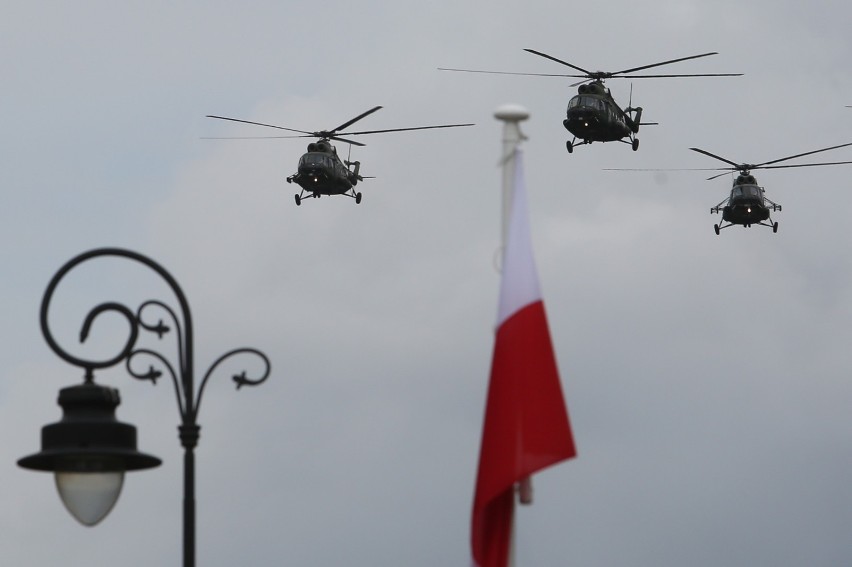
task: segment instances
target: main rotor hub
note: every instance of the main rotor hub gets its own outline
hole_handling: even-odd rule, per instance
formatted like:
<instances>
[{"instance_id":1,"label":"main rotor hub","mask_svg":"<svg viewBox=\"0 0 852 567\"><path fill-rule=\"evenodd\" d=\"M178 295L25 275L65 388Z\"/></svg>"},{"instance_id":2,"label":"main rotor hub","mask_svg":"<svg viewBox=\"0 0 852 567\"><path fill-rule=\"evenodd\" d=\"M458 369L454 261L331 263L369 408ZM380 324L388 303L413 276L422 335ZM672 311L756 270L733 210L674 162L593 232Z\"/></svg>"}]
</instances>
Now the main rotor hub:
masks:
<instances>
[{"instance_id":1,"label":"main rotor hub","mask_svg":"<svg viewBox=\"0 0 852 567\"><path fill-rule=\"evenodd\" d=\"M734 181L733 185L756 185L757 183L755 177L751 175L747 172L743 172Z\"/></svg>"},{"instance_id":2,"label":"main rotor hub","mask_svg":"<svg viewBox=\"0 0 852 567\"><path fill-rule=\"evenodd\" d=\"M581 85L580 86L577 91L581 94L596 94L603 95L608 94L609 91L600 80L596 80L590 83Z\"/></svg>"},{"instance_id":3,"label":"main rotor hub","mask_svg":"<svg viewBox=\"0 0 852 567\"><path fill-rule=\"evenodd\" d=\"M327 139L320 139L319 141L308 144L307 149L308 153L309 152L333 153L333 147Z\"/></svg>"}]
</instances>

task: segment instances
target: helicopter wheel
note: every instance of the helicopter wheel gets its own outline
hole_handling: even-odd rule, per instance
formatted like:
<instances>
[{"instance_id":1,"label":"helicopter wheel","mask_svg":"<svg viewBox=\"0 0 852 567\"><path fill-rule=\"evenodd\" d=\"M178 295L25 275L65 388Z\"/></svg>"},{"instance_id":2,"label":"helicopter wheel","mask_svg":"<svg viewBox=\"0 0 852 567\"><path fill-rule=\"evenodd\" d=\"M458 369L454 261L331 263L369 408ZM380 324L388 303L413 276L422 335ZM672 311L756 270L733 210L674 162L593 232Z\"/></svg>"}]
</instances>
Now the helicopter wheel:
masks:
<instances>
[{"instance_id":1,"label":"helicopter wheel","mask_svg":"<svg viewBox=\"0 0 852 567\"><path fill-rule=\"evenodd\" d=\"M778 229L778 222L774 222L772 226L773 230L773 233L777 233Z\"/></svg>"},{"instance_id":2,"label":"helicopter wheel","mask_svg":"<svg viewBox=\"0 0 852 567\"><path fill-rule=\"evenodd\" d=\"M573 152L573 145L571 141L566 141L566 148L569 154Z\"/></svg>"},{"instance_id":3,"label":"helicopter wheel","mask_svg":"<svg viewBox=\"0 0 852 567\"><path fill-rule=\"evenodd\" d=\"M300 206L301 204L301 199L300 195L296 194L295 197L295 202L297 206Z\"/></svg>"},{"instance_id":4,"label":"helicopter wheel","mask_svg":"<svg viewBox=\"0 0 852 567\"><path fill-rule=\"evenodd\" d=\"M632 145L632 149L633 151L637 151L639 146L639 140L635 138L634 138L631 145Z\"/></svg>"},{"instance_id":5,"label":"helicopter wheel","mask_svg":"<svg viewBox=\"0 0 852 567\"><path fill-rule=\"evenodd\" d=\"M355 194L355 200L356 204L360 204L360 203L362 199L362 194L359 192Z\"/></svg>"},{"instance_id":6,"label":"helicopter wheel","mask_svg":"<svg viewBox=\"0 0 852 567\"><path fill-rule=\"evenodd\" d=\"M718 235L720 234L720 228L718 224L715 224L714 227L715 234Z\"/></svg>"}]
</instances>

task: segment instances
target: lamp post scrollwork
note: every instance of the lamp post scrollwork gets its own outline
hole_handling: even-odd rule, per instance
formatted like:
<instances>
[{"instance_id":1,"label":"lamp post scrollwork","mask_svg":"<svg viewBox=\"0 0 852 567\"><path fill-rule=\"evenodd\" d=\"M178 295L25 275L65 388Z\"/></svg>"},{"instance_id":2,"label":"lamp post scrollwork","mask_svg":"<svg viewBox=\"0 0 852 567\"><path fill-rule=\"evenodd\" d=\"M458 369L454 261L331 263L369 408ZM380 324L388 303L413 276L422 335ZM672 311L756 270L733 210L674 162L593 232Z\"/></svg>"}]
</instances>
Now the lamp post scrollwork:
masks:
<instances>
[{"instance_id":1,"label":"lamp post scrollwork","mask_svg":"<svg viewBox=\"0 0 852 567\"><path fill-rule=\"evenodd\" d=\"M184 450L183 567L195 566L195 451L199 438L199 409L207 383L225 361L241 355L253 356L262 362L262 372L252 377L244 370L232 377L237 387L261 385L269 375L271 367L266 355L255 348L236 348L218 357L210 366L195 388L193 326L187 299L176 280L156 262L136 252L118 248L101 248L80 254L63 265L50 281L43 297L40 312L41 330L48 345L61 359L84 370L83 384L64 388L60 391L59 402L64 412L62 421L42 427L42 451L19 460L18 464L25 468L55 472L59 491L65 505L78 520L87 525L94 525L106 516L116 501L122 485L124 472L159 466L160 459L137 451L135 426L116 421L114 413L120 402L118 390L95 383L93 372L123 363L132 377L154 383L165 374L173 383L180 418L179 439ZM130 331L118 354L97 360L76 356L61 346L50 330L48 313L55 290L67 273L84 262L100 257L119 257L140 263L157 273L168 285L177 300L178 310L159 300L146 300L135 311L118 302L105 302L91 309L83 321L79 340L85 343L96 320L104 313L116 313L126 320ZM153 349L137 347L137 341L143 332L155 334L159 340L172 335L176 341L176 361ZM152 317L156 309L166 316L166 321ZM146 368L141 363L143 358L149 360ZM97 493L99 498L88 498Z\"/></svg>"}]
</instances>

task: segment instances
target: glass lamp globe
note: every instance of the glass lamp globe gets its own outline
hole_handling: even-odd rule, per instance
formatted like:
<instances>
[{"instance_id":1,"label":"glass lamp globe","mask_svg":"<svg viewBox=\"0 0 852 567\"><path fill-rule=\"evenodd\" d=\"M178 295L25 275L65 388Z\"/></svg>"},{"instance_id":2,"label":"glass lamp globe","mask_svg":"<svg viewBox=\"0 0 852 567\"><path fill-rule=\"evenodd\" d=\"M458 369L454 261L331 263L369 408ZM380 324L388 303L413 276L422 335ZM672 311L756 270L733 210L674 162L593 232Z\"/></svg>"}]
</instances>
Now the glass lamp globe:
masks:
<instances>
[{"instance_id":1,"label":"glass lamp globe","mask_svg":"<svg viewBox=\"0 0 852 567\"><path fill-rule=\"evenodd\" d=\"M124 471L104 472L68 472L56 471L55 476L55 481L61 500L72 516L85 526L94 526L107 516L117 501L122 488L124 476Z\"/></svg>"}]
</instances>

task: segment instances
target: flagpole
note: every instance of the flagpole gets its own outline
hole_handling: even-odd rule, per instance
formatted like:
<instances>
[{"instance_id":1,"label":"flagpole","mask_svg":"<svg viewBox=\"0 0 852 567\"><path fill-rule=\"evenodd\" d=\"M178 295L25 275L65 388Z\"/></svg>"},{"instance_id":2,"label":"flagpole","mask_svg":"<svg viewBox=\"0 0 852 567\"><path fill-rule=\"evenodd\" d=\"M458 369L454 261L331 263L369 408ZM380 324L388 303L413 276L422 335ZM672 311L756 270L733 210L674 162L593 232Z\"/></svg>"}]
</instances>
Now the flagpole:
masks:
<instances>
[{"instance_id":1,"label":"flagpole","mask_svg":"<svg viewBox=\"0 0 852 567\"><path fill-rule=\"evenodd\" d=\"M534 258L522 154L518 147L525 138L518 124L529 117L529 112L516 105L506 105L495 110L494 117L504 122L502 158L504 205L502 265L495 340L485 408L471 519L471 558L475 567L505 567L514 563L515 499L519 496L522 503L531 502L531 485L528 478L545 468L576 456L576 452L561 387L554 349L550 335Z\"/></svg>"},{"instance_id":2,"label":"flagpole","mask_svg":"<svg viewBox=\"0 0 852 567\"><path fill-rule=\"evenodd\" d=\"M516 151L523 140L527 139L520 128L520 122L529 118L529 112L522 106L515 104L505 104L496 109L494 113L495 118L503 122L501 165L502 165L502 211L500 256L501 256L500 270L502 271L502 255L507 243L507 236L512 203L514 198L516 162ZM531 480L528 476L517 485L521 504L531 504L532 488ZM512 524L508 563L509 567L515 567L515 544L514 497L513 501Z\"/></svg>"},{"instance_id":3,"label":"flagpole","mask_svg":"<svg viewBox=\"0 0 852 567\"><path fill-rule=\"evenodd\" d=\"M502 214L501 237L501 251L506 245L509 217L514 191L515 161L515 151L523 140L527 139L520 129L520 122L529 118L529 112L522 106L515 104L506 104L499 107L494 113L495 118L504 122L502 142L502 151L500 163L502 164Z\"/></svg>"}]
</instances>

